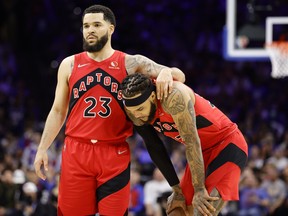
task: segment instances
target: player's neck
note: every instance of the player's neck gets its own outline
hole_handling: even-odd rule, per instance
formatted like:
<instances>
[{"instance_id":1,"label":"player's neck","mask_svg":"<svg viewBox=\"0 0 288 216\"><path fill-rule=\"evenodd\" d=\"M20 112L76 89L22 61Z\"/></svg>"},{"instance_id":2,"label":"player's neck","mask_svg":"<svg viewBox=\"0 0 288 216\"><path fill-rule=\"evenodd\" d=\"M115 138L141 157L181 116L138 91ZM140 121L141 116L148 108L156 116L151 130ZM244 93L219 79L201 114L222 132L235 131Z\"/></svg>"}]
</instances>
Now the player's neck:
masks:
<instances>
[{"instance_id":1,"label":"player's neck","mask_svg":"<svg viewBox=\"0 0 288 216\"><path fill-rule=\"evenodd\" d=\"M100 62L112 56L115 50L110 46L107 43L106 46L103 47L103 49L97 52L87 52L88 57L89 57L94 60L98 62Z\"/></svg>"}]
</instances>

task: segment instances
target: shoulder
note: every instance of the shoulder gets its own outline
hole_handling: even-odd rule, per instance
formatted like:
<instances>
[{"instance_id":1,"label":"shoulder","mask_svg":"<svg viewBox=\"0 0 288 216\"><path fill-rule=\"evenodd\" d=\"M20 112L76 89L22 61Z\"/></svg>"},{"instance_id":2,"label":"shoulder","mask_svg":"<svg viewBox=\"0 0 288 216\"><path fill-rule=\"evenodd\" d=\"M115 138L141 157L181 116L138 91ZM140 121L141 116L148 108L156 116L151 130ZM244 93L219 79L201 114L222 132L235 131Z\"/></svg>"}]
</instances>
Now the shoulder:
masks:
<instances>
[{"instance_id":1,"label":"shoulder","mask_svg":"<svg viewBox=\"0 0 288 216\"><path fill-rule=\"evenodd\" d=\"M169 113L173 115L175 111L184 110L185 107L187 103L187 101L192 100L193 104L195 99L194 95L193 90L186 85L180 82L176 81L173 82L173 87L172 91L167 97L162 100L161 99L161 104L164 110Z\"/></svg>"},{"instance_id":2,"label":"shoulder","mask_svg":"<svg viewBox=\"0 0 288 216\"><path fill-rule=\"evenodd\" d=\"M70 55L72 56L69 56L63 59L59 67L59 74L61 74L65 76L70 76L71 73L74 67L74 61L75 55Z\"/></svg>"},{"instance_id":3,"label":"shoulder","mask_svg":"<svg viewBox=\"0 0 288 216\"><path fill-rule=\"evenodd\" d=\"M178 98L183 98L189 97L189 95L193 92L192 89L187 86L181 82L177 81L174 81L173 84L172 90L170 94L163 100L162 99L162 103L166 103L172 100L174 100Z\"/></svg>"},{"instance_id":4,"label":"shoulder","mask_svg":"<svg viewBox=\"0 0 288 216\"><path fill-rule=\"evenodd\" d=\"M138 57L139 59L139 56L142 56L138 54L132 55L125 53L125 59L126 63L131 63L132 60L132 62L137 60Z\"/></svg>"},{"instance_id":5,"label":"shoulder","mask_svg":"<svg viewBox=\"0 0 288 216\"><path fill-rule=\"evenodd\" d=\"M70 55L72 56L69 56L63 59L61 63L61 65L69 65L74 64L74 61L75 55Z\"/></svg>"}]
</instances>

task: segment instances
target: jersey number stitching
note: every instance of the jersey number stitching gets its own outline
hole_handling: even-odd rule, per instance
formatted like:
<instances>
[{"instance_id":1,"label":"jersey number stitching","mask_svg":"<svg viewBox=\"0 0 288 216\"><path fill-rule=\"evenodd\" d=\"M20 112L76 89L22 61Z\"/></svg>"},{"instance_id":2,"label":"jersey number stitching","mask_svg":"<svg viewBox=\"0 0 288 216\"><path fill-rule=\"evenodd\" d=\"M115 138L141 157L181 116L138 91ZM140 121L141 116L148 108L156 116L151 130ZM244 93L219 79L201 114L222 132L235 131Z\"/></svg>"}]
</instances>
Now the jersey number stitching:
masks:
<instances>
[{"instance_id":1,"label":"jersey number stitching","mask_svg":"<svg viewBox=\"0 0 288 216\"><path fill-rule=\"evenodd\" d=\"M83 114L84 118L92 118L96 117L97 114L101 117L103 118L107 118L111 113L111 108L109 105L111 101L111 98L107 97L100 97L99 100L101 103L102 101L101 106L104 109L96 113L92 110L97 106L97 99L93 97L88 97L84 99L85 103L88 104L87 108L85 109Z\"/></svg>"}]
</instances>

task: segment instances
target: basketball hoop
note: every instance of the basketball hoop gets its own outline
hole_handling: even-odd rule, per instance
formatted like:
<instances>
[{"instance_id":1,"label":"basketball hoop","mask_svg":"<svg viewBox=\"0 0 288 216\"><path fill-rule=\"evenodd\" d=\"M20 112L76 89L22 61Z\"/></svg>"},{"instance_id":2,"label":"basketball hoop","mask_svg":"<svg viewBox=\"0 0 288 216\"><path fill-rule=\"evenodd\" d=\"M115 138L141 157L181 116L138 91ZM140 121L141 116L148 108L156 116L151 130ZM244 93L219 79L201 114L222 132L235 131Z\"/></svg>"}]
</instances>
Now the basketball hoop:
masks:
<instances>
[{"instance_id":1,"label":"basketball hoop","mask_svg":"<svg viewBox=\"0 0 288 216\"><path fill-rule=\"evenodd\" d=\"M266 45L266 49L269 55L272 65L272 71L271 76L274 78L283 78L287 76L288 76L288 42L284 41L279 41L277 42L273 42L269 44Z\"/></svg>"}]
</instances>

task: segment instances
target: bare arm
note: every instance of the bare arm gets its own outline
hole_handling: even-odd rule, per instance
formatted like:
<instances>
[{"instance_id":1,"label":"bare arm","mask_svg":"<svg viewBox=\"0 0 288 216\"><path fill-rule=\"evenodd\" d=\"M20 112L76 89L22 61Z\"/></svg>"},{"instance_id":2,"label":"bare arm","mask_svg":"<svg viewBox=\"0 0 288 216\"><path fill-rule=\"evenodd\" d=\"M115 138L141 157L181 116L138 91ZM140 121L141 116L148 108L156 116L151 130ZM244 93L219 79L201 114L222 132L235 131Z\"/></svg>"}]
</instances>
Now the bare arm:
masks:
<instances>
[{"instance_id":1,"label":"bare arm","mask_svg":"<svg viewBox=\"0 0 288 216\"><path fill-rule=\"evenodd\" d=\"M142 73L150 77L155 78L157 77L156 83L157 89L157 98L161 100L163 96L165 97L172 91L173 79L184 83L185 81L185 76L183 72L179 69L174 67L170 68L156 63L152 60L144 56L140 55L130 55L126 54L125 61L126 69L128 74L136 73L137 72Z\"/></svg>"},{"instance_id":2,"label":"bare arm","mask_svg":"<svg viewBox=\"0 0 288 216\"><path fill-rule=\"evenodd\" d=\"M210 197L205 187L205 178L204 163L202 153L201 145L197 130L196 124L196 120L194 106L195 98L193 92L189 88L184 85L176 81L172 92L167 98L163 100L162 104L165 111L172 115L181 137L186 145L186 157L191 173L192 178L192 182L194 189L193 205L195 210L194 215L199 215L198 211L202 213L202 214L207 213L207 215L210 211L215 211L214 207L208 202L219 199L217 198Z\"/></svg>"},{"instance_id":3,"label":"bare arm","mask_svg":"<svg viewBox=\"0 0 288 216\"><path fill-rule=\"evenodd\" d=\"M72 64L71 59L65 59L62 63L59 68L58 75L58 79L56 88L54 101L51 109L46 120L45 126L41 139L39 147L39 149L47 150L59 132L65 120L68 108L68 97L69 93L68 84L68 77L71 71Z\"/></svg>"},{"instance_id":4,"label":"bare arm","mask_svg":"<svg viewBox=\"0 0 288 216\"><path fill-rule=\"evenodd\" d=\"M54 101L51 109L46 120L44 129L38 149L36 155L34 163L35 171L40 178L44 179L46 178L41 171L41 166L43 165L46 171L48 168L48 159L46 151L50 146L59 132L64 123L67 113L68 107L69 93L68 82L68 78L71 72L73 65L73 61L74 57L71 57L64 59L59 68L58 75L58 79L56 88Z\"/></svg>"},{"instance_id":5,"label":"bare arm","mask_svg":"<svg viewBox=\"0 0 288 216\"><path fill-rule=\"evenodd\" d=\"M197 130L196 125L195 113L194 108L194 103L185 88L178 89L179 87L173 89L172 93L164 100L162 104L165 111L172 115L181 137L184 141L186 145L186 155L188 164L189 164L192 175L192 180L194 189L196 190L204 188L205 175L204 170L204 165L200 141Z\"/></svg>"}]
</instances>

